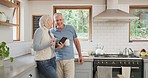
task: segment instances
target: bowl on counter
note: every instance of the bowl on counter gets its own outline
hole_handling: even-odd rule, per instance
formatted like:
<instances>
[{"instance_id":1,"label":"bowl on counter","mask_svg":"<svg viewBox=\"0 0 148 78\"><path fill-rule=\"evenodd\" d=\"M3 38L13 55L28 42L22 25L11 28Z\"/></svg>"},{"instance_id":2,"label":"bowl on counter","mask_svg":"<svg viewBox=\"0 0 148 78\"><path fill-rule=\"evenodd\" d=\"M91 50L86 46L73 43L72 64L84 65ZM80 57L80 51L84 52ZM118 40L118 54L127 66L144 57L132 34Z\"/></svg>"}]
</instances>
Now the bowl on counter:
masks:
<instances>
[{"instance_id":1,"label":"bowl on counter","mask_svg":"<svg viewBox=\"0 0 148 78\"><path fill-rule=\"evenodd\" d=\"M133 52L135 56L138 56L139 57L141 52L139 51L141 50L134 50L134 52Z\"/></svg>"}]
</instances>

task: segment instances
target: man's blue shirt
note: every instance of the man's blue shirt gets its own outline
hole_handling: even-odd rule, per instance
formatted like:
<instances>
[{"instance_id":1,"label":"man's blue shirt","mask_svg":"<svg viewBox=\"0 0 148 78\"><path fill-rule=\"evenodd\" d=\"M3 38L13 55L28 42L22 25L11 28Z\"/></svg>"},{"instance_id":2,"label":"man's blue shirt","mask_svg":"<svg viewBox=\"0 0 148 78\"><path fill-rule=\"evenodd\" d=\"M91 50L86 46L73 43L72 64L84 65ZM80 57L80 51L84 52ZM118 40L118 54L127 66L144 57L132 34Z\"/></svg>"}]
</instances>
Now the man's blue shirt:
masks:
<instances>
[{"instance_id":1,"label":"man's blue shirt","mask_svg":"<svg viewBox=\"0 0 148 78\"><path fill-rule=\"evenodd\" d=\"M72 40L75 40L73 39L77 37L76 33L73 27L69 25L64 25L64 28L60 31L55 28L52 28L51 31L54 35L56 39L57 37L59 40L63 37L67 37L68 38L70 42L70 46L64 46L63 48L59 49L56 50L56 60L62 60L73 59L74 57L74 56L73 42L75 42Z\"/></svg>"}]
</instances>

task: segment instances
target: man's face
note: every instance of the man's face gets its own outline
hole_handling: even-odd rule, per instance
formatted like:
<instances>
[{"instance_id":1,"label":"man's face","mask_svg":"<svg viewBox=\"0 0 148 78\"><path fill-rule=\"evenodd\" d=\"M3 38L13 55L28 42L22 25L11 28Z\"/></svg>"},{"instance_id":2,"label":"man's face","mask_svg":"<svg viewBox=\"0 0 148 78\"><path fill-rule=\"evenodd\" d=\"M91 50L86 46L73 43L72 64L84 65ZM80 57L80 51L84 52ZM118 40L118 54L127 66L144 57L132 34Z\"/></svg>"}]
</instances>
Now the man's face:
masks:
<instances>
[{"instance_id":1,"label":"man's face","mask_svg":"<svg viewBox=\"0 0 148 78\"><path fill-rule=\"evenodd\" d=\"M58 16L55 18L55 22L56 28L60 30L61 29L64 27L64 20L62 16Z\"/></svg>"}]
</instances>

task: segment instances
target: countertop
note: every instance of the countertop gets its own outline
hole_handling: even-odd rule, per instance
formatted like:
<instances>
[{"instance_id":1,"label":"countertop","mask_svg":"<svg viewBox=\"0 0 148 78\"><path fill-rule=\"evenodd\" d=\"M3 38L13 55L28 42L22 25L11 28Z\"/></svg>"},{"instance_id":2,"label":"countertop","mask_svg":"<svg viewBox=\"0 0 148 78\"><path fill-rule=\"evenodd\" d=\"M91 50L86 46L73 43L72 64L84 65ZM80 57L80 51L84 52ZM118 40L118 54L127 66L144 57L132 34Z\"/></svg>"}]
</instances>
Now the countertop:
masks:
<instances>
[{"instance_id":1,"label":"countertop","mask_svg":"<svg viewBox=\"0 0 148 78\"><path fill-rule=\"evenodd\" d=\"M4 64L5 64L4 67L0 67L0 78L20 78L21 76L35 68L36 68L36 64L34 60L34 56L30 55L32 54L27 54L22 56L21 56L14 59L14 62L11 63L9 60L6 60ZM91 56L86 56L88 57L84 57L84 61L87 62L93 62L93 59L100 59L102 58L98 58ZM140 57L144 59L144 62L148 62L148 57ZM79 61L78 60L78 55L75 55L75 62Z\"/></svg>"},{"instance_id":2,"label":"countertop","mask_svg":"<svg viewBox=\"0 0 148 78\"><path fill-rule=\"evenodd\" d=\"M84 56L86 57L82 57L84 58L84 62L93 62L93 58L95 57L92 56ZM75 55L75 62L79 61L78 60L78 55Z\"/></svg>"},{"instance_id":3,"label":"countertop","mask_svg":"<svg viewBox=\"0 0 148 78\"><path fill-rule=\"evenodd\" d=\"M7 59L4 63L4 66L2 67L0 67L0 78L20 78L22 74L23 76L25 73L30 71L36 67L36 62L35 64L34 57L32 55L28 54L26 55L25 55L15 58L13 62L12 63L8 60Z\"/></svg>"},{"instance_id":4,"label":"countertop","mask_svg":"<svg viewBox=\"0 0 148 78\"><path fill-rule=\"evenodd\" d=\"M148 56L143 56L140 58L143 58L144 63L148 63Z\"/></svg>"},{"instance_id":5,"label":"countertop","mask_svg":"<svg viewBox=\"0 0 148 78\"><path fill-rule=\"evenodd\" d=\"M36 68L36 64L34 60L34 56L33 56L30 54L25 54L27 55L20 56L16 58L14 58L14 61L12 63L8 60L7 59L4 63L4 66L2 67L0 67L0 78L19 78L24 75L26 75L24 74L30 71L35 68ZM93 57L84 57L84 61L87 62L92 62L93 61ZM78 56L76 54L75 58L75 62L79 61L78 60Z\"/></svg>"}]
</instances>

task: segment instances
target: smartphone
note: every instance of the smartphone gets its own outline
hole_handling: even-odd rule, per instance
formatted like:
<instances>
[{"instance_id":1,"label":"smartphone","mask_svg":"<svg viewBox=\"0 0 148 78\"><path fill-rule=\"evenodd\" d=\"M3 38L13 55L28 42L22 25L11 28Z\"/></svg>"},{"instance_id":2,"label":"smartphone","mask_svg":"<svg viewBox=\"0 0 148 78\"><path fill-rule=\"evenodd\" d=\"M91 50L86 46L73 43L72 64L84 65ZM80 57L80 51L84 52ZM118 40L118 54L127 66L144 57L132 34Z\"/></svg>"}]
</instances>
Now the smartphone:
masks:
<instances>
[{"instance_id":1,"label":"smartphone","mask_svg":"<svg viewBox=\"0 0 148 78\"><path fill-rule=\"evenodd\" d=\"M64 44L67 38L68 37L62 37L60 41L59 40L59 44L62 43Z\"/></svg>"}]
</instances>

